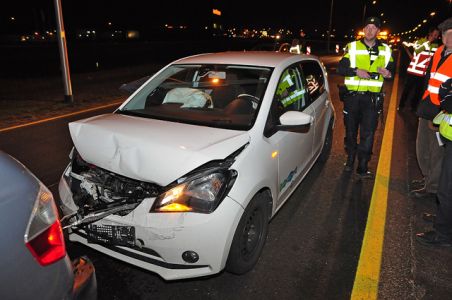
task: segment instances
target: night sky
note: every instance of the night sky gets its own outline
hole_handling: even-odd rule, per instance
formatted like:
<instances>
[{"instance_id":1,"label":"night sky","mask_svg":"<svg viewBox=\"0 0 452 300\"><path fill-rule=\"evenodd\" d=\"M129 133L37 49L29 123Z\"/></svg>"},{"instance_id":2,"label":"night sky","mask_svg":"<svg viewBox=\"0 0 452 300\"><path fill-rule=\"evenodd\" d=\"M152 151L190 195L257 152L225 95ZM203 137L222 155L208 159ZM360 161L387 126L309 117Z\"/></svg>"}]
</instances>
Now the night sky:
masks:
<instances>
[{"instance_id":1,"label":"night sky","mask_svg":"<svg viewBox=\"0 0 452 300\"><path fill-rule=\"evenodd\" d=\"M242 27L246 26L263 27L282 27L296 30L303 28L308 34L314 30L326 31L329 23L331 2L334 1L333 16L333 27L339 35L361 27L364 7L366 2L366 16L384 14L382 18L391 32L402 32L413 28L425 18L429 21L422 26L421 31L425 32L428 27L439 24L443 20L452 15L452 6L449 0L412 0L408 1L384 0L377 0L375 6L372 1L356 0L333 0L291 1L291 0L267 2L261 1L214 0L170 1L147 1L129 0L125 1L85 0L62 0L66 29L91 27L100 29L109 22L119 28L146 30L168 24L184 25L194 28L200 28L209 23L212 8L218 8L222 10L222 22L226 28L235 26ZM0 33L23 33L54 28L54 15L53 0L43 0L25 1L18 0L6 2L9 6L3 6L0 12ZM438 14L433 17L428 16L433 10Z\"/></svg>"}]
</instances>

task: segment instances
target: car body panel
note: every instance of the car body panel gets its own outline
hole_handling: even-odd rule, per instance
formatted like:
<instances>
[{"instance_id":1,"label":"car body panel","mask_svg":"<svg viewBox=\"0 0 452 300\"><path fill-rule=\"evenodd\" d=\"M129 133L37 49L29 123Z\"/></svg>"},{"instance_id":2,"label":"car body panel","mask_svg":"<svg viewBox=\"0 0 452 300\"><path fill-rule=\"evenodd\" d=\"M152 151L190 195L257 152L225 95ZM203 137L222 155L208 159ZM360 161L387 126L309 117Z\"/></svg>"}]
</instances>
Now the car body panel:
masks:
<instances>
[{"instance_id":1,"label":"car body panel","mask_svg":"<svg viewBox=\"0 0 452 300\"><path fill-rule=\"evenodd\" d=\"M71 136L75 146L81 156L84 160L97 166L130 178L155 183L164 186L192 170L209 161L224 158L248 142L249 138L248 134L241 131L222 129L130 116L118 114L108 114L86 120L73 122L69 124Z\"/></svg>"},{"instance_id":2,"label":"car body panel","mask_svg":"<svg viewBox=\"0 0 452 300\"><path fill-rule=\"evenodd\" d=\"M0 183L2 187L0 191L0 218L3 224L0 229L1 238L0 245L0 254L2 258L0 262L1 271L0 276L0 294L3 299L32 299L39 295L39 299L71 299L77 297L73 288L74 276L73 267L67 255L63 258L47 266L41 266L36 260L26 246L24 240L24 236L40 187L40 182L25 166L5 153L0 151ZM92 282L91 286L92 290L88 293L84 293L83 285L76 291L84 294L89 299L93 299L96 295L94 268L91 274L85 279Z\"/></svg>"}]
</instances>

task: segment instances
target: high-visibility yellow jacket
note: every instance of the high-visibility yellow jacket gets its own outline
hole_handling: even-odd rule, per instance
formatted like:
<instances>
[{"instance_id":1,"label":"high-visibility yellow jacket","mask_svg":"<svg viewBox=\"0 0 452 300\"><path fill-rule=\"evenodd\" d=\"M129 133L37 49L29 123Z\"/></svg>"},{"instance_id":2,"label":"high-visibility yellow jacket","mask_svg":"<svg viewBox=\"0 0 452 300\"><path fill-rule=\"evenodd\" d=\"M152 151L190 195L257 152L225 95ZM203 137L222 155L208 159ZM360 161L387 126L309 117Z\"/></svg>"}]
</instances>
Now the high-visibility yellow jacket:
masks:
<instances>
[{"instance_id":1,"label":"high-visibility yellow jacket","mask_svg":"<svg viewBox=\"0 0 452 300\"><path fill-rule=\"evenodd\" d=\"M389 62L393 61L390 48L387 44L381 43L378 46L378 55L374 57L371 56L365 44L360 41L355 41L347 44L347 53L343 56L350 60L350 67L365 70L376 74L379 67L386 68ZM379 75L377 79L362 79L357 76L345 77L345 84L350 91L359 91L380 92L382 88L384 79L382 75ZM374 62L371 64L371 59Z\"/></svg>"},{"instance_id":2,"label":"high-visibility yellow jacket","mask_svg":"<svg viewBox=\"0 0 452 300\"><path fill-rule=\"evenodd\" d=\"M439 125L439 131L442 136L452 141L452 114L448 114L444 112L441 112L434 118L433 123Z\"/></svg>"}]
</instances>

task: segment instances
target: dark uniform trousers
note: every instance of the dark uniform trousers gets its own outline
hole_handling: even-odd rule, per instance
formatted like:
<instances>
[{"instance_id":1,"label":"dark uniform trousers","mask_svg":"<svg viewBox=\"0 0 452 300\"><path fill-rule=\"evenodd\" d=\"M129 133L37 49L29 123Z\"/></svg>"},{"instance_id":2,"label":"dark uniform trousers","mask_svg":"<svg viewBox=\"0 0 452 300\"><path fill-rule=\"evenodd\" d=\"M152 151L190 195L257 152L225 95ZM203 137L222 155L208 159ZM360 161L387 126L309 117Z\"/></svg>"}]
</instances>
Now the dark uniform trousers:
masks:
<instances>
[{"instance_id":1,"label":"dark uniform trousers","mask_svg":"<svg viewBox=\"0 0 452 300\"><path fill-rule=\"evenodd\" d=\"M357 172L362 173L367 172L367 165L372 153L374 135L378 122L379 113L372 100L370 93L356 93L346 97L344 100L344 123L346 131L345 137L344 139L345 149L349 157L353 157L353 161L357 154L359 162ZM358 145L357 141L358 129L360 141Z\"/></svg>"},{"instance_id":2,"label":"dark uniform trousers","mask_svg":"<svg viewBox=\"0 0 452 300\"><path fill-rule=\"evenodd\" d=\"M415 111L417 107L420 100L421 100L423 83L424 77L422 76L418 76L407 74L405 78L405 82L402 95L400 98L399 108L403 108L408 100L410 100L410 105L412 110ZM409 99L410 93L413 93Z\"/></svg>"},{"instance_id":3,"label":"dark uniform trousers","mask_svg":"<svg viewBox=\"0 0 452 300\"><path fill-rule=\"evenodd\" d=\"M441 164L443 159L444 151L443 147L439 146L436 134L438 132L430 128L429 124L431 121L421 118L419 118L418 128L416 142L416 153L418 164L425 179L425 190L430 193L437 193L441 168Z\"/></svg>"},{"instance_id":4,"label":"dark uniform trousers","mask_svg":"<svg viewBox=\"0 0 452 300\"><path fill-rule=\"evenodd\" d=\"M437 195L437 215L434 226L435 230L440 233L452 239L452 141L446 140L445 143L445 149L444 156L442 162L442 166Z\"/></svg>"}]
</instances>

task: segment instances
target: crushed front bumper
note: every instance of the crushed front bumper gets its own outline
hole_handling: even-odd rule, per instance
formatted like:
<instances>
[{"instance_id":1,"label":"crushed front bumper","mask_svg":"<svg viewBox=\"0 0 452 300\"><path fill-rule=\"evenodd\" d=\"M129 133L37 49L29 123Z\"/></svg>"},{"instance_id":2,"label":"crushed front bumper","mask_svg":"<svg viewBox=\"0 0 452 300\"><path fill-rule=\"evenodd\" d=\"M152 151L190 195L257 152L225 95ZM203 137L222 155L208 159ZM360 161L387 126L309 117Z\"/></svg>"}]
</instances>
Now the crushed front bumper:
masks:
<instances>
[{"instance_id":1,"label":"crushed front bumper","mask_svg":"<svg viewBox=\"0 0 452 300\"><path fill-rule=\"evenodd\" d=\"M231 198L226 197L215 211L209 214L193 213L149 213L155 198L146 198L131 212L125 216L111 215L92 224L100 227L111 226L125 226L134 228L135 243L129 246L115 244L94 242L89 237L88 227L74 228L70 229L69 239L86 245L101 252L121 260L156 273L167 280L171 280L211 275L219 272L224 268L235 231L243 211L242 207ZM59 189L62 205L72 202L72 194L65 180L61 179ZM200 257L196 262L190 263L184 260L182 256L185 251L193 251Z\"/></svg>"}]
</instances>

